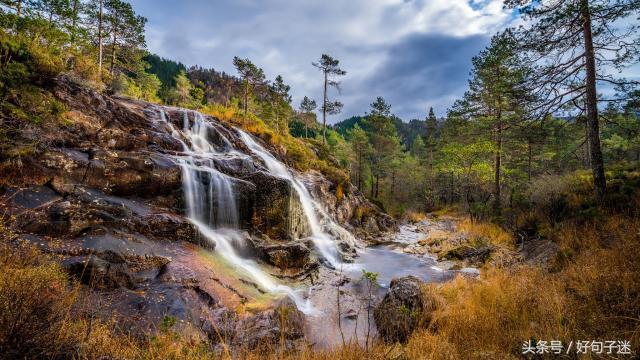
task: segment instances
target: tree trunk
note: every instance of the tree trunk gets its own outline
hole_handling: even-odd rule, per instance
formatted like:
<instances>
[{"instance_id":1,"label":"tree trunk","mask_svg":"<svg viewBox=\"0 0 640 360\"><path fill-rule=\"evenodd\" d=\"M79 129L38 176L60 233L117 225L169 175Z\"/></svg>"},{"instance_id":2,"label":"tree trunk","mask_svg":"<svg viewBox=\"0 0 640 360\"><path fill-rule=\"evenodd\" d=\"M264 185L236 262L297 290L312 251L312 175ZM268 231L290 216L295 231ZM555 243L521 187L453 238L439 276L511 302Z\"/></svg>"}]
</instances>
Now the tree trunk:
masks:
<instances>
[{"instance_id":1,"label":"tree trunk","mask_svg":"<svg viewBox=\"0 0 640 360\"><path fill-rule=\"evenodd\" d=\"M20 17L21 16L22 0L18 0L16 5L17 7L17 17Z\"/></svg>"},{"instance_id":2,"label":"tree trunk","mask_svg":"<svg viewBox=\"0 0 640 360\"><path fill-rule=\"evenodd\" d=\"M453 203L454 197L454 175L452 172L451 174L449 188L449 204Z\"/></svg>"},{"instance_id":3,"label":"tree trunk","mask_svg":"<svg viewBox=\"0 0 640 360\"><path fill-rule=\"evenodd\" d=\"M496 129L496 141L495 160L494 169L495 173L494 182L494 209L496 212L500 212L501 206L501 157L502 135L502 127L501 114L502 113L498 112L498 121Z\"/></svg>"},{"instance_id":4,"label":"tree trunk","mask_svg":"<svg viewBox=\"0 0 640 360\"><path fill-rule=\"evenodd\" d=\"M376 174L375 181L375 196L374 196L377 200L379 197L379 174Z\"/></svg>"},{"instance_id":5,"label":"tree trunk","mask_svg":"<svg viewBox=\"0 0 640 360\"><path fill-rule=\"evenodd\" d=\"M394 169L392 172L392 178L391 191L391 195L394 200L395 200L396 196L395 195L395 187L396 173Z\"/></svg>"},{"instance_id":6,"label":"tree trunk","mask_svg":"<svg viewBox=\"0 0 640 360\"><path fill-rule=\"evenodd\" d=\"M245 79L244 84L245 82L244 91L244 116L245 120L247 119L248 105L248 87L249 89L248 79Z\"/></svg>"},{"instance_id":7,"label":"tree trunk","mask_svg":"<svg viewBox=\"0 0 640 360\"><path fill-rule=\"evenodd\" d=\"M78 13L78 0L74 0L73 2L72 19L71 34L71 38L70 36L71 43L74 43L76 34L76 29Z\"/></svg>"},{"instance_id":8,"label":"tree trunk","mask_svg":"<svg viewBox=\"0 0 640 360\"><path fill-rule=\"evenodd\" d=\"M326 71L324 73L324 90L323 95L324 93L323 100L323 144L327 143L326 142L326 121L327 101L327 89L328 75Z\"/></svg>"},{"instance_id":9,"label":"tree trunk","mask_svg":"<svg viewBox=\"0 0 640 360\"><path fill-rule=\"evenodd\" d=\"M99 15L98 30L99 46L98 65L99 73L99 77L101 81L102 79L102 73L103 51L103 37L102 33L103 29L103 0L99 0Z\"/></svg>"},{"instance_id":10,"label":"tree trunk","mask_svg":"<svg viewBox=\"0 0 640 360\"><path fill-rule=\"evenodd\" d=\"M373 198L374 198L375 184L374 182L375 176L373 172L373 167L372 165L370 170L371 176L371 182L370 197Z\"/></svg>"},{"instance_id":11,"label":"tree trunk","mask_svg":"<svg viewBox=\"0 0 640 360\"><path fill-rule=\"evenodd\" d=\"M530 139L529 138L527 143L528 149L528 163L527 167L528 181L531 181L532 171L532 140Z\"/></svg>"},{"instance_id":12,"label":"tree trunk","mask_svg":"<svg viewBox=\"0 0 640 360\"><path fill-rule=\"evenodd\" d=\"M116 53L117 33L117 26L118 25L114 26L113 35L113 39L111 55L110 74L113 76L115 68L116 57Z\"/></svg>"},{"instance_id":13,"label":"tree trunk","mask_svg":"<svg viewBox=\"0 0 640 360\"><path fill-rule=\"evenodd\" d=\"M358 190L361 190L361 186L362 170L362 152L361 149L358 153L358 171L357 184Z\"/></svg>"},{"instance_id":14,"label":"tree trunk","mask_svg":"<svg viewBox=\"0 0 640 360\"><path fill-rule=\"evenodd\" d=\"M583 26L586 72L586 87L588 140L589 144L591 166L593 174L594 189L596 196L599 201L603 199L606 192L606 181L603 158L601 150L599 131L599 124L597 102L595 53L593 43L589 4L589 0L582 0L581 9L583 20Z\"/></svg>"}]
</instances>

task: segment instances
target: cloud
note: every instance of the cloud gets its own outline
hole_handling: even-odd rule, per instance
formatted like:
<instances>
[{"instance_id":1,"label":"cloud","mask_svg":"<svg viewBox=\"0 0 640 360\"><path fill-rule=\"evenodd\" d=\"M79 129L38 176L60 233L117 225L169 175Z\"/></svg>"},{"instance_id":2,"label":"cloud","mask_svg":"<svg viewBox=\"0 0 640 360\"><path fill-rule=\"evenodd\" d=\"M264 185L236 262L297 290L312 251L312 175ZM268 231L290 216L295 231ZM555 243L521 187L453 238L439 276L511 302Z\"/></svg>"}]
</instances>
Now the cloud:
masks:
<instances>
[{"instance_id":1,"label":"cloud","mask_svg":"<svg viewBox=\"0 0 640 360\"><path fill-rule=\"evenodd\" d=\"M353 94L358 88L366 89L367 93L352 98L348 111L356 112L370 104L375 96L383 96L392 106L393 112L406 119L425 116L429 106L433 106L438 114L443 114L448 106L465 91L469 72L471 68L471 58L479 52L489 41L489 37L482 35L463 37L430 34L428 35L414 35L406 38L388 49L389 57L362 82L349 85L349 89L353 86Z\"/></svg>"},{"instance_id":2,"label":"cloud","mask_svg":"<svg viewBox=\"0 0 640 360\"><path fill-rule=\"evenodd\" d=\"M514 20L512 14L502 9L502 0L308 0L239 0L217 1L193 0L177 2L166 0L132 0L134 9L148 18L147 36L149 51L191 65L199 65L233 73L232 59L235 55L249 58L264 69L270 79L281 73L291 87L295 103L306 95L319 99L322 93L322 76L311 64L325 52L337 58L348 73L343 79L343 92L339 97L346 106L342 116L335 116L334 122L346 116L363 113L375 96L382 95L389 98L397 114L406 119L423 115L425 106L433 105L442 112L463 91L471 57L486 44L486 38Z\"/></svg>"}]
</instances>

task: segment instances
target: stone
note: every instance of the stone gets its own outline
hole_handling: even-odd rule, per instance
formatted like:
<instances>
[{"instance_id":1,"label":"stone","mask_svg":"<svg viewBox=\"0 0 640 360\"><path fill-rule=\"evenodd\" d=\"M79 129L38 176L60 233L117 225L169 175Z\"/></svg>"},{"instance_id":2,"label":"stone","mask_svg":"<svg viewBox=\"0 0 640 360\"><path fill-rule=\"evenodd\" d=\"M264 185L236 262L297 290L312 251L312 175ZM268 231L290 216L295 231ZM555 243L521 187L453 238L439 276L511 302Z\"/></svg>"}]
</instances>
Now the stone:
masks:
<instances>
[{"instance_id":1,"label":"stone","mask_svg":"<svg viewBox=\"0 0 640 360\"><path fill-rule=\"evenodd\" d=\"M304 315L288 297L279 302L274 309L262 312L254 316L242 320L237 323L235 330L234 345L239 346L251 350L264 348L271 349L283 339L285 350L290 350L296 347L297 344L303 341L305 319Z\"/></svg>"},{"instance_id":2,"label":"stone","mask_svg":"<svg viewBox=\"0 0 640 360\"><path fill-rule=\"evenodd\" d=\"M252 217L252 225L253 229L276 241L288 241L307 237L310 233L302 207L292 186L287 180L261 171L258 171L245 178L256 186L256 190L254 199Z\"/></svg>"},{"instance_id":3,"label":"stone","mask_svg":"<svg viewBox=\"0 0 640 360\"><path fill-rule=\"evenodd\" d=\"M466 245L461 245L451 249L440 255L441 259L452 260L467 260L472 263L476 263L481 264L485 262L494 250L492 246L483 246L476 248Z\"/></svg>"},{"instance_id":4,"label":"stone","mask_svg":"<svg viewBox=\"0 0 640 360\"><path fill-rule=\"evenodd\" d=\"M84 284L97 289L113 289L121 287L130 288L134 288L134 282L131 274L123 264L113 264L96 256L88 255L86 256L75 256L63 261L61 265L68 273L78 278Z\"/></svg>"},{"instance_id":5,"label":"stone","mask_svg":"<svg viewBox=\"0 0 640 360\"><path fill-rule=\"evenodd\" d=\"M311 261L311 252L305 241L293 241L285 243L273 243L268 239L253 236L255 237L248 239L255 256L281 269L281 270L295 268L300 269L308 265Z\"/></svg>"},{"instance_id":6,"label":"stone","mask_svg":"<svg viewBox=\"0 0 640 360\"><path fill-rule=\"evenodd\" d=\"M374 318L379 333L383 340L387 342L406 342L411 334L418 326L421 322L425 310L421 290L422 281L413 276L402 277L391 281L389 292L385 295L383 299L374 309Z\"/></svg>"}]
</instances>

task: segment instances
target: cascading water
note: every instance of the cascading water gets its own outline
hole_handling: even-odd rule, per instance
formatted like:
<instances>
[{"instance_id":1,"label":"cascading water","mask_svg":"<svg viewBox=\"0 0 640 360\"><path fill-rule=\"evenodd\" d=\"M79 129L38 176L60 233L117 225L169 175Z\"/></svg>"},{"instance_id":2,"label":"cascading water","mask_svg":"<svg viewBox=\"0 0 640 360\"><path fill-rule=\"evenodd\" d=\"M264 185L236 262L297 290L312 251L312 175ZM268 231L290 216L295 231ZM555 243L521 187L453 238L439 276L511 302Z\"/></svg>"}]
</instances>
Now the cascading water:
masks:
<instances>
[{"instance_id":1,"label":"cascading water","mask_svg":"<svg viewBox=\"0 0 640 360\"><path fill-rule=\"evenodd\" d=\"M223 154L209 140L209 133L213 131L212 127L199 112L192 111L183 113L183 130L179 131L167 120L164 110L160 109L160 121L167 125L173 137L180 141L183 147L183 154L176 158L183 171L183 186L187 209L188 219L196 226L203 237L216 244L216 251L222 255L227 261L243 270L255 280L257 284L265 290L272 293L284 293L294 300L299 309L308 314L315 312L309 301L302 299L300 292L278 283L260 269L254 261L240 257L237 253L234 244L242 244L245 238L244 234L239 231L238 218L233 179L215 169L213 159ZM232 147L230 142L223 135L219 134L225 145L225 151L237 153ZM189 146L183 139L188 139ZM191 113L193 119L188 118Z\"/></svg>"},{"instance_id":2,"label":"cascading water","mask_svg":"<svg viewBox=\"0 0 640 360\"><path fill-rule=\"evenodd\" d=\"M335 268L343 265L341 261L336 245L329 235L325 232L318 218L316 211L320 213L325 224L328 227L342 239L348 241L352 246L355 241L353 237L348 231L337 225L325 211L320 204L313 200L309 192L301 181L292 174L283 163L278 160L263 147L256 142L250 135L241 130L236 129L246 146L255 154L262 159L270 172L274 175L288 180L297 194L301 204L311 231L311 239L322 256Z\"/></svg>"}]
</instances>

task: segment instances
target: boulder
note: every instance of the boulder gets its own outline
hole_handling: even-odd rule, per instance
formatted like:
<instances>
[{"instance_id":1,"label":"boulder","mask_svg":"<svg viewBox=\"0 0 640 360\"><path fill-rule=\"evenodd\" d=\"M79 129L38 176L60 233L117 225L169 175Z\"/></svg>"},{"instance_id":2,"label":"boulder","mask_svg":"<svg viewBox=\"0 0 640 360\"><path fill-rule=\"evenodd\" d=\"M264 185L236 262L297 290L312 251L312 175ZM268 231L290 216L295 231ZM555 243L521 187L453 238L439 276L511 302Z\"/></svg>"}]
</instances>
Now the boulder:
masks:
<instances>
[{"instance_id":1,"label":"boulder","mask_svg":"<svg viewBox=\"0 0 640 360\"><path fill-rule=\"evenodd\" d=\"M289 298L285 298L272 310L265 311L251 317L243 319L236 324L233 345L251 350L264 348L271 349L283 339L285 350L289 350L295 348L304 338L304 329L305 319L304 315Z\"/></svg>"},{"instance_id":2,"label":"boulder","mask_svg":"<svg viewBox=\"0 0 640 360\"><path fill-rule=\"evenodd\" d=\"M309 247L303 241L296 241L280 244L263 244L254 241L254 247L258 256L270 264L282 269L301 268L305 267L311 260Z\"/></svg>"},{"instance_id":3,"label":"boulder","mask_svg":"<svg viewBox=\"0 0 640 360\"><path fill-rule=\"evenodd\" d=\"M413 276L402 277L404 278L392 279L389 291L374 310L374 318L379 333L384 340L388 342L406 342L412 333L422 321L425 311L421 289L422 281Z\"/></svg>"},{"instance_id":4,"label":"boulder","mask_svg":"<svg viewBox=\"0 0 640 360\"><path fill-rule=\"evenodd\" d=\"M252 182L256 187L252 212L252 226L254 230L265 235L269 238L277 242L288 241L303 238L308 236L310 232L308 226L302 207L295 191L288 180L260 171L258 171L245 178L245 180Z\"/></svg>"},{"instance_id":5,"label":"boulder","mask_svg":"<svg viewBox=\"0 0 640 360\"><path fill-rule=\"evenodd\" d=\"M130 288L134 287L133 277L124 264L114 264L95 256L90 255L86 256L75 256L63 261L61 265L68 273L78 278L83 283L97 289L115 289L121 287Z\"/></svg>"},{"instance_id":6,"label":"boulder","mask_svg":"<svg viewBox=\"0 0 640 360\"><path fill-rule=\"evenodd\" d=\"M150 154L139 152L109 151L97 148L87 152L71 149L62 148L45 153L40 161L53 176L51 185L58 193L65 194L73 193L77 186L84 185L98 189L107 194L122 195L141 195L147 197L172 193L181 189L181 169L171 158L158 153Z\"/></svg>"},{"instance_id":7,"label":"boulder","mask_svg":"<svg viewBox=\"0 0 640 360\"><path fill-rule=\"evenodd\" d=\"M203 242L199 241L199 235L194 225L183 217L170 213L152 213L143 217L142 221L136 222L138 231L145 234L150 234L164 240L177 240L191 242L207 247L213 247L210 242Z\"/></svg>"},{"instance_id":8,"label":"boulder","mask_svg":"<svg viewBox=\"0 0 640 360\"><path fill-rule=\"evenodd\" d=\"M441 258L447 260L465 260L473 264L483 264L488 258L495 249L491 246L486 246L474 247L467 245L461 245L447 251L441 255Z\"/></svg>"}]
</instances>

